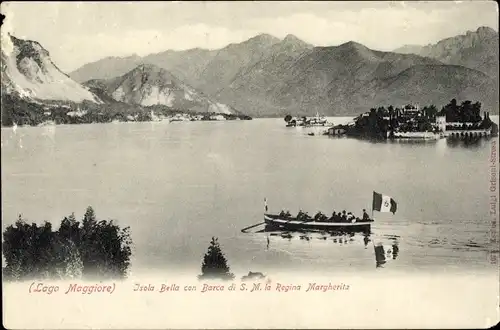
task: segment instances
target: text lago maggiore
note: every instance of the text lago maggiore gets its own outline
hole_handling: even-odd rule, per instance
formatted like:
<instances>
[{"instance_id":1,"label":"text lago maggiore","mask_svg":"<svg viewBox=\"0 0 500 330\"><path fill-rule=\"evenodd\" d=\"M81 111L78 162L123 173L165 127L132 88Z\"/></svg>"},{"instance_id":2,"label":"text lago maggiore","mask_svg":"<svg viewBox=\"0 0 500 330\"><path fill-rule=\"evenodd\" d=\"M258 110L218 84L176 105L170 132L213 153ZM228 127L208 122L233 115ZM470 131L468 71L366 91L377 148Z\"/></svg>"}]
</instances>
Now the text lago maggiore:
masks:
<instances>
[{"instance_id":1,"label":"text lago maggiore","mask_svg":"<svg viewBox=\"0 0 500 330\"><path fill-rule=\"evenodd\" d=\"M131 288L130 284L118 284L118 290L128 290L132 289L133 292L150 292L163 293L186 292L213 293L211 292L234 292L238 291L243 292L295 292L299 291L306 292L324 292L347 291L351 288L348 284L342 283L335 284L331 283L321 283L311 282L306 284L272 283L268 282L264 283L249 282L243 283L233 283L226 284L200 284L182 285L173 283L145 284L135 283ZM28 289L29 293L36 294L45 294L49 295L56 294L82 294L86 295L97 294L111 294L115 292L116 287L116 283L102 284L104 283L88 284L70 283L66 285L49 284L42 282L32 282Z\"/></svg>"}]
</instances>

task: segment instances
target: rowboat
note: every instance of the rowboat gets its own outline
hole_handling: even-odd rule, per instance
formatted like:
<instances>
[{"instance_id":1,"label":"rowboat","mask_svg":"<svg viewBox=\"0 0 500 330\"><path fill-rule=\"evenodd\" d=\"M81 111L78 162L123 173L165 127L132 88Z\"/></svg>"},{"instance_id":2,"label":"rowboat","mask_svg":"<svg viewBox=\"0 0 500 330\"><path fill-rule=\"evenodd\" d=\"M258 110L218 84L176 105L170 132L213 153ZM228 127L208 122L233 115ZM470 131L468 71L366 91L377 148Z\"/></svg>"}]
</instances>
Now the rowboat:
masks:
<instances>
[{"instance_id":1,"label":"rowboat","mask_svg":"<svg viewBox=\"0 0 500 330\"><path fill-rule=\"evenodd\" d=\"M334 221L325 217L325 215L318 213L315 218L310 218L307 214L300 211L297 217L292 217L289 212L283 212L277 215L268 213L267 198L264 198L264 223L268 227L289 231L309 230L348 233L360 232L361 233L371 233L371 223L374 222L373 215L373 211L395 213L397 209L397 203L392 197L373 191L372 216L370 218L363 208L364 213L362 218L355 217L349 212L345 218L345 211L342 212L343 214L338 213L337 215L345 219L352 219L347 221ZM253 227L253 226L241 230L244 231Z\"/></svg>"},{"instance_id":2,"label":"rowboat","mask_svg":"<svg viewBox=\"0 0 500 330\"><path fill-rule=\"evenodd\" d=\"M324 222L314 221L313 219L303 220L298 220L294 217L281 217L280 215L264 214L265 225L288 231L301 230L316 230L321 231L348 232L354 232L369 233L371 229L371 223L375 220L371 219L365 222L364 220L353 222Z\"/></svg>"}]
</instances>

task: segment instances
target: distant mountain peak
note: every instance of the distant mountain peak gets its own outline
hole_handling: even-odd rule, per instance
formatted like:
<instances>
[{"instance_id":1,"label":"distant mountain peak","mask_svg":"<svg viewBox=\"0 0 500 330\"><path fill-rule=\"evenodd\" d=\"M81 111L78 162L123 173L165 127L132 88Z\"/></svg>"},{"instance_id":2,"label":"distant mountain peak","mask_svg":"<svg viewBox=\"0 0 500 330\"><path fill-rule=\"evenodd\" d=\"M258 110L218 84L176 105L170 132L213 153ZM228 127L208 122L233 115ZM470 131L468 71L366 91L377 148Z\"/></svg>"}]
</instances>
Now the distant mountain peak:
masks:
<instances>
[{"instance_id":1,"label":"distant mountain peak","mask_svg":"<svg viewBox=\"0 0 500 330\"><path fill-rule=\"evenodd\" d=\"M303 42L303 41L294 35L292 34L287 34L283 40L283 42Z\"/></svg>"},{"instance_id":2,"label":"distant mountain peak","mask_svg":"<svg viewBox=\"0 0 500 330\"><path fill-rule=\"evenodd\" d=\"M368 59L368 58L372 59L376 59L376 57L371 49L357 42L351 41L350 41L335 47L338 49L350 54L356 54L361 57Z\"/></svg>"},{"instance_id":3,"label":"distant mountain peak","mask_svg":"<svg viewBox=\"0 0 500 330\"><path fill-rule=\"evenodd\" d=\"M18 56L18 60L22 55L29 56L36 56L36 53L40 52L41 53L46 56L50 56L49 52L44 48L41 45L41 44L36 41L25 39L23 39L17 38L9 33L10 38L14 46L19 48L20 53Z\"/></svg>"},{"instance_id":4,"label":"distant mountain peak","mask_svg":"<svg viewBox=\"0 0 500 330\"><path fill-rule=\"evenodd\" d=\"M369 48L365 46L364 45L354 41L349 41L347 42L342 44L337 47L348 48L361 49L365 50L369 50Z\"/></svg>"},{"instance_id":5,"label":"distant mountain peak","mask_svg":"<svg viewBox=\"0 0 500 330\"><path fill-rule=\"evenodd\" d=\"M498 36L498 34L495 30L490 27L484 26L480 26L476 31L477 34L484 36Z\"/></svg>"},{"instance_id":6,"label":"distant mountain peak","mask_svg":"<svg viewBox=\"0 0 500 330\"><path fill-rule=\"evenodd\" d=\"M301 46L299 47L307 48L311 48L312 46L299 38L292 34L288 34L282 41L281 43L283 44Z\"/></svg>"},{"instance_id":7,"label":"distant mountain peak","mask_svg":"<svg viewBox=\"0 0 500 330\"><path fill-rule=\"evenodd\" d=\"M280 42L280 39L276 37L266 33L262 33L247 40L246 42L256 42L266 44L272 44Z\"/></svg>"}]
</instances>

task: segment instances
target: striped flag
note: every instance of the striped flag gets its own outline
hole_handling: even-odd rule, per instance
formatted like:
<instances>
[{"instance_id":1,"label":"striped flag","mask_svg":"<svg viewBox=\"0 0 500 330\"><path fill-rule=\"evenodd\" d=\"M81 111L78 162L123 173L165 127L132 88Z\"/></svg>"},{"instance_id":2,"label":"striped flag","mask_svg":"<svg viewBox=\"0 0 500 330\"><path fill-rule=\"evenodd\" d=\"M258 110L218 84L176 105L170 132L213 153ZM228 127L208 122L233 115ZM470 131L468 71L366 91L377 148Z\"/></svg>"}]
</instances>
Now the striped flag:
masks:
<instances>
[{"instance_id":1,"label":"striped flag","mask_svg":"<svg viewBox=\"0 0 500 330\"><path fill-rule=\"evenodd\" d=\"M373 194L373 200L372 209L381 212L390 212L395 213L397 209L397 204L395 200L389 196L378 193L374 191Z\"/></svg>"},{"instance_id":2,"label":"striped flag","mask_svg":"<svg viewBox=\"0 0 500 330\"><path fill-rule=\"evenodd\" d=\"M388 262L396 259L398 255L399 249L398 244L395 243L391 245L387 245L380 243L376 244L378 245L374 245L375 254L376 262L376 268L381 267Z\"/></svg>"}]
</instances>

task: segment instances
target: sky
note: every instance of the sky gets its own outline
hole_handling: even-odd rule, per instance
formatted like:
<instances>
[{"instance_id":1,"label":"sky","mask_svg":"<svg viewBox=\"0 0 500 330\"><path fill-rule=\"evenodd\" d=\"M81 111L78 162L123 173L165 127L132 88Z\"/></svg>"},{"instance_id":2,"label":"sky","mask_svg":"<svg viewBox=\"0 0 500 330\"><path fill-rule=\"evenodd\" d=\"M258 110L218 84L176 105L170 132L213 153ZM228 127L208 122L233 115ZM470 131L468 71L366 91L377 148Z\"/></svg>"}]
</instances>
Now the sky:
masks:
<instances>
[{"instance_id":1,"label":"sky","mask_svg":"<svg viewBox=\"0 0 500 330\"><path fill-rule=\"evenodd\" d=\"M180 50L198 47L212 49L222 48L230 43L241 42L261 33L267 33L283 39L288 33L316 46L333 46L349 41L356 41L376 50L392 50L406 44L424 45L473 30L481 26L488 26L498 31L498 7L495 1L469 1L409 2L326 2L200 2L78 2L2 2L1 11L6 17L2 29L2 36L8 32L19 38L35 40L48 50L54 63L65 72L71 72L84 64L110 56L128 56L134 54L142 56L167 50Z\"/></svg>"}]
</instances>

